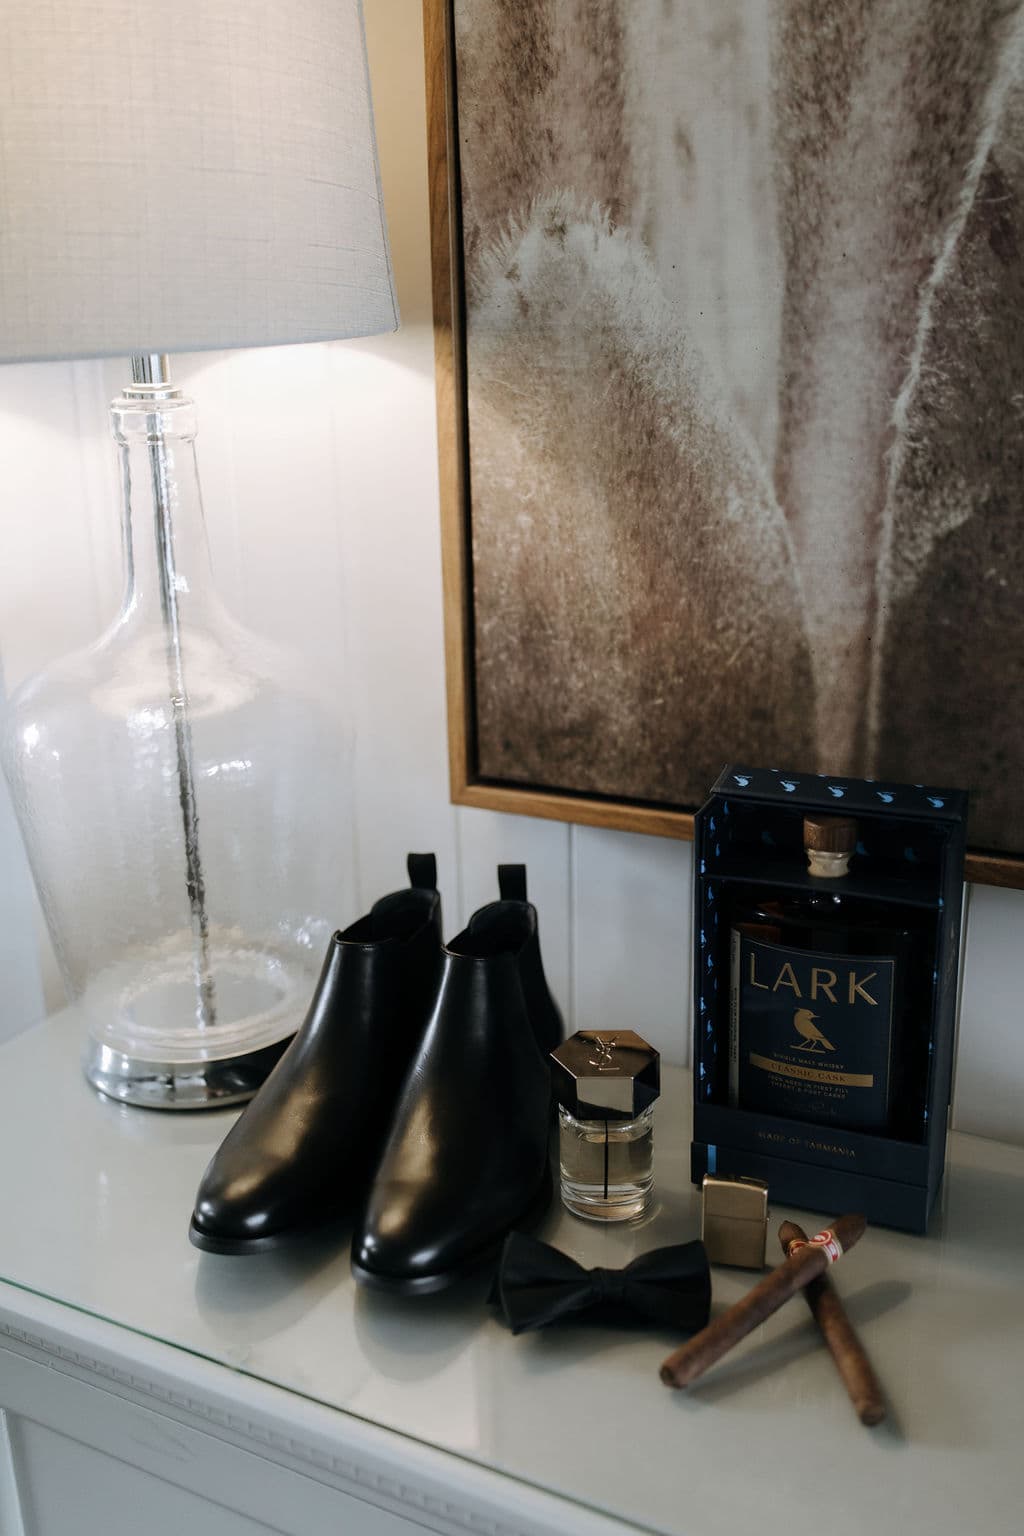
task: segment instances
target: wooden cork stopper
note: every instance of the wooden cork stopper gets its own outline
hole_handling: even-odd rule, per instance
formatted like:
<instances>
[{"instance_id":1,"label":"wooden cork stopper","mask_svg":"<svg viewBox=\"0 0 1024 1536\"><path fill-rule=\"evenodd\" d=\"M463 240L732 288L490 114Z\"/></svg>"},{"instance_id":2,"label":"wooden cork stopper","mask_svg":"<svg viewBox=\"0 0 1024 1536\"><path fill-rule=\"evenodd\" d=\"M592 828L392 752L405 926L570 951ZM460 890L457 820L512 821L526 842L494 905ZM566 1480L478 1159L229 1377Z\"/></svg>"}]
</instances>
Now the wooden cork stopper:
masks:
<instances>
[{"instance_id":1,"label":"wooden cork stopper","mask_svg":"<svg viewBox=\"0 0 1024 1536\"><path fill-rule=\"evenodd\" d=\"M849 855L855 851L857 836L857 823L853 818L823 815L805 816L803 824L804 849Z\"/></svg>"}]
</instances>

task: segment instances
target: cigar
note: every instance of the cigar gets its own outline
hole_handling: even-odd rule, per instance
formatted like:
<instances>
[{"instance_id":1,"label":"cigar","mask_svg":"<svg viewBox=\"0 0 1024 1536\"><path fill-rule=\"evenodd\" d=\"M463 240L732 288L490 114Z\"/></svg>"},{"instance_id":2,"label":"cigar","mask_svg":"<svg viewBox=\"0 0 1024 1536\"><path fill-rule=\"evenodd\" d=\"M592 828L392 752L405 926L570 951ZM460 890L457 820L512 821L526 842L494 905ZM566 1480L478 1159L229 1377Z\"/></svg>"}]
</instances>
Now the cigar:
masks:
<instances>
[{"instance_id":1,"label":"cigar","mask_svg":"<svg viewBox=\"0 0 1024 1536\"><path fill-rule=\"evenodd\" d=\"M803 1293L823 1340L831 1353L837 1369L860 1421L870 1427L885 1419L886 1409L882 1389L867 1355L847 1315L840 1298L828 1274L822 1273L805 1287ZM798 1224L786 1221L779 1228L779 1241L787 1258L807 1243L806 1235Z\"/></svg>"},{"instance_id":2,"label":"cigar","mask_svg":"<svg viewBox=\"0 0 1024 1536\"><path fill-rule=\"evenodd\" d=\"M866 1229L866 1220L862 1214L850 1214L838 1217L829 1228L815 1235L805 1247L801 1247L761 1281L742 1299L718 1317L665 1360L660 1369L661 1380L667 1385L681 1389L696 1379L799 1290L805 1287L854 1245Z\"/></svg>"}]
</instances>

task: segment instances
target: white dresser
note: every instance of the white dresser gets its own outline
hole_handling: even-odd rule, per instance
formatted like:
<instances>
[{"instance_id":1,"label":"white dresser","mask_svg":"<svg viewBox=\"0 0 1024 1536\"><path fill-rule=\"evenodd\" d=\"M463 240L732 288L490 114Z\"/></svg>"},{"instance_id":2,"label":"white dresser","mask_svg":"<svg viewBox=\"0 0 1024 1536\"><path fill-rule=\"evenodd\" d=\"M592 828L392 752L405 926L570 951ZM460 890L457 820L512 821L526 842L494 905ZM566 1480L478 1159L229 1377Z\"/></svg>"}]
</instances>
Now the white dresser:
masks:
<instances>
[{"instance_id":1,"label":"white dresser","mask_svg":"<svg viewBox=\"0 0 1024 1536\"><path fill-rule=\"evenodd\" d=\"M1001 1536L1020 1530L1024 1503L1024 1321L1024 1150L954 1135L943 1211L927 1239L872 1229L838 1269L837 1280L893 1400L890 1421L872 1432L858 1424L798 1298L686 1395L660 1384L657 1367L676 1339L575 1325L515 1339L490 1315L479 1280L437 1297L406 1301L356 1290L337 1242L245 1259L200 1255L185 1237L195 1186L232 1113L183 1115L134 1110L102 1101L79 1078L77 1020L65 1013L0 1048L0 1533L4 1536L247 1536L270 1530L302 1536L390 1536L418 1530L512 1536L603 1536L636 1530L692 1536L949 1533ZM603 1230L553 1210L542 1233L587 1264L622 1265L639 1250L696 1236L698 1200L687 1181L689 1121L686 1074L668 1072L655 1140L660 1202L650 1220L631 1230ZM715 1270L715 1305L738 1298L753 1277ZM772 1209L772 1234L788 1210Z\"/></svg>"}]
</instances>

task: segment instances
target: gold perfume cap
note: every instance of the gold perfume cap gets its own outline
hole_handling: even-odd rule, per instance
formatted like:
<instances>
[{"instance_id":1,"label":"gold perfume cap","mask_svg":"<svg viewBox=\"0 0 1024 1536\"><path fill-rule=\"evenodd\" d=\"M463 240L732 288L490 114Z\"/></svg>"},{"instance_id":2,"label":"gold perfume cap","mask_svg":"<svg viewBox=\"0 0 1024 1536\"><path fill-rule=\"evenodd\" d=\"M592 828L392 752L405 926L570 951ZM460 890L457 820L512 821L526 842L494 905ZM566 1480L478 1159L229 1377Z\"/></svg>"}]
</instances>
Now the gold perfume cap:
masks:
<instances>
[{"instance_id":1,"label":"gold perfume cap","mask_svg":"<svg viewBox=\"0 0 1024 1536\"><path fill-rule=\"evenodd\" d=\"M805 816L803 822L803 837L805 850L850 855L855 851L857 839L857 823L852 817L825 816Z\"/></svg>"},{"instance_id":2,"label":"gold perfume cap","mask_svg":"<svg viewBox=\"0 0 1024 1536\"><path fill-rule=\"evenodd\" d=\"M660 1055L640 1036L631 1030L583 1030L577 1032L551 1053L557 1097L562 1106L579 1119L634 1119L657 1099L660 1086Z\"/></svg>"}]
</instances>

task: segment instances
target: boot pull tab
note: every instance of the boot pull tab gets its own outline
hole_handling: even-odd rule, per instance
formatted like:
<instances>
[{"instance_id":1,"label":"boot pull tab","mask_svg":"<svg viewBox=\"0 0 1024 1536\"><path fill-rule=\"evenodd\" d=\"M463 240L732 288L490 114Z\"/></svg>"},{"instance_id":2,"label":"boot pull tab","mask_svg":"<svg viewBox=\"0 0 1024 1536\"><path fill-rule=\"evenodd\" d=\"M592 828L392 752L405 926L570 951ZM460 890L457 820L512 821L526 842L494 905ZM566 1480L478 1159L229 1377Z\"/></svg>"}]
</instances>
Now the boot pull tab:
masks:
<instances>
[{"instance_id":1,"label":"boot pull tab","mask_svg":"<svg viewBox=\"0 0 1024 1536\"><path fill-rule=\"evenodd\" d=\"M502 900L527 902L527 880L525 864L500 864L497 871L500 896Z\"/></svg>"},{"instance_id":2,"label":"boot pull tab","mask_svg":"<svg viewBox=\"0 0 1024 1536\"><path fill-rule=\"evenodd\" d=\"M411 887L416 888L437 891L437 867L436 856L432 853L411 853L407 854L407 868Z\"/></svg>"}]
</instances>

